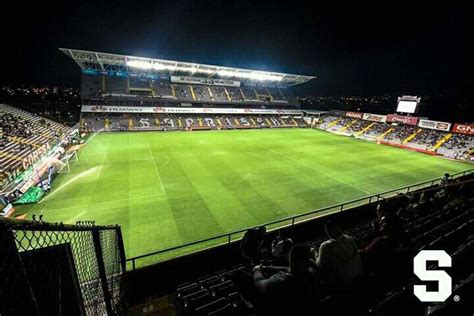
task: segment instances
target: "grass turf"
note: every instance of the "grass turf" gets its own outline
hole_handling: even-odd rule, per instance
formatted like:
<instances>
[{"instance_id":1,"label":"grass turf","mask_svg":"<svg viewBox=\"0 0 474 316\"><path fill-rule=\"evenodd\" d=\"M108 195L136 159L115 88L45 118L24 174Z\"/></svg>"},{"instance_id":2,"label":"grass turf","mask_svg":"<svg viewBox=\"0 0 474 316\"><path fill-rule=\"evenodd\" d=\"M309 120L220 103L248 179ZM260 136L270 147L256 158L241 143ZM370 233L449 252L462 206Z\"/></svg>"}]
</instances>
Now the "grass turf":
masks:
<instances>
[{"instance_id":1,"label":"grass turf","mask_svg":"<svg viewBox=\"0 0 474 316\"><path fill-rule=\"evenodd\" d=\"M152 132L102 133L92 138L79 154L79 161L74 163L70 173L60 175L53 184L51 192L37 204L18 207L17 213L43 214L45 221L74 223L79 220L95 220L97 224L120 224L123 232L127 258L167 248L300 213L438 177L447 172L452 173L468 169L469 165L414 152L367 142L310 129L274 129L261 130L206 132L178 132L162 133ZM197 247L180 250L186 252ZM157 258L149 258L149 263Z\"/></svg>"}]
</instances>

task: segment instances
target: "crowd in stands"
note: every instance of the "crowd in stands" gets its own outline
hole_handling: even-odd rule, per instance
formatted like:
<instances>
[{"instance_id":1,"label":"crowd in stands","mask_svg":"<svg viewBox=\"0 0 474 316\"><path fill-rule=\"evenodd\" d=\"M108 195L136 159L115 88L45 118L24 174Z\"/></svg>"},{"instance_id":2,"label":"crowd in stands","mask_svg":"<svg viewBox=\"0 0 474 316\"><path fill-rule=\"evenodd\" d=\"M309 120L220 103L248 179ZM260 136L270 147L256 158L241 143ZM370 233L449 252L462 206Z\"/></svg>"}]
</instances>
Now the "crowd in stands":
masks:
<instances>
[{"instance_id":1,"label":"crowd in stands","mask_svg":"<svg viewBox=\"0 0 474 316\"><path fill-rule=\"evenodd\" d=\"M357 133L361 131L373 122L361 120L356 120L356 122L355 123L350 125L344 132L353 135L351 134Z\"/></svg>"},{"instance_id":2,"label":"crowd in stands","mask_svg":"<svg viewBox=\"0 0 474 316\"><path fill-rule=\"evenodd\" d=\"M334 124L327 129L330 131L336 131L336 132L341 130L344 126L348 125L354 120L350 118L339 118L339 120Z\"/></svg>"},{"instance_id":3,"label":"crowd in stands","mask_svg":"<svg viewBox=\"0 0 474 316\"><path fill-rule=\"evenodd\" d=\"M425 148L426 149L431 148L436 145L439 140L444 136L446 135L446 132L439 131L437 130L427 129L423 129L408 143L413 144L415 144Z\"/></svg>"},{"instance_id":4,"label":"crowd in stands","mask_svg":"<svg viewBox=\"0 0 474 316\"><path fill-rule=\"evenodd\" d=\"M308 241L293 241L291 236L284 236L281 232L275 239L269 240L265 227L250 229L244 236L241 243L242 256L246 263L229 271L220 272L217 283L225 279L227 292L238 292L248 304L235 315L348 315L440 315L471 315L474 307L470 301L474 294L473 282L474 278L474 199L472 195L474 184L472 176L461 180L451 180L449 175L445 175L438 186L415 193L401 194L395 198L383 200L376 205L373 219L350 225L339 223L337 217L331 218L324 223L324 235ZM466 300L453 307L449 304L423 304L414 297L411 284L416 281L413 274L412 259L421 249L443 249L453 256L453 262L458 266L453 275L453 288L457 291L464 291ZM231 315L232 307L218 307L211 297L194 301L189 284L178 289L178 297L186 302L185 313L193 314L192 308L202 304L194 311L208 311L217 308L211 315ZM203 284L199 291L206 291ZM229 301L221 298L223 304ZM250 310L247 306L253 306L254 310Z\"/></svg>"},{"instance_id":5,"label":"crowd in stands","mask_svg":"<svg viewBox=\"0 0 474 316\"><path fill-rule=\"evenodd\" d=\"M16 115L9 113L2 112L0 115L0 127L3 133L2 140L6 139L9 136L13 136L25 138L29 138L31 135L31 123L24 119Z\"/></svg>"},{"instance_id":6,"label":"crowd in stands","mask_svg":"<svg viewBox=\"0 0 474 316\"><path fill-rule=\"evenodd\" d=\"M363 136L368 137L377 137L381 135L389 129L389 125L388 127L387 124L378 122L374 122L376 123L368 130L363 134Z\"/></svg>"},{"instance_id":7,"label":"crowd in stands","mask_svg":"<svg viewBox=\"0 0 474 316\"><path fill-rule=\"evenodd\" d=\"M450 133L440 130L422 128L413 125L399 124L393 124L382 122L375 122L352 118L329 115L325 115L321 117L316 125L317 128L333 132L339 132L348 135L355 136L370 140L379 140L391 143L400 144L410 147L423 150L435 151L439 154L449 158L468 160L473 160L474 146L474 137L469 135ZM361 132L366 127L370 127L362 133Z\"/></svg>"},{"instance_id":8,"label":"crowd in stands","mask_svg":"<svg viewBox=\"0 0 474 316\"><path fill-rule=\"evenodd\" d=\"M93 113L93 114L82 115L81 126L84 131L97 131L102 129L115 131L120 130L200 130L223 129L273 128L280 127L303 127L307 126L306 122L300 117L272 115L238 115L208 114L204 115L198 114L127 114L118 115Z\"/></svg>"},{"instance_id":9,"label":"crowd in stands","mask_svg":"<svg viewBox=\"0 0 474 316\"><path fill-rule=\"evenodd\" d=\"M465 148L473 148L474 146L474 138L471 136L460 134L453 134L451 138L447 140L444 144L444 147L454 150L465 150Z\"/></svg>"},{"instance_id":10,"label":"crowd in stands","mask_svg":"<svg viewBox=\"0 0 474 316\"><path fill-rule=\"evenodd\" d=\"M3 186L8 177L12 177L23 169L23 165L22 160L37 150L44 145L57 141L61 136L69 131L69 128L63 125L27 112L0 103L0 180Z\"/></svg>"},{"instance_id":11,"label":"crowd in stands","mask_svg":"<svg viewBox=\"0 0 474 316\"><path fill-rule=\"evenodd\" d=\"M415 133L415 132L418 128L416 126L408 125L398 125L389 133L384 137L384 140L389 141L400 143L406 139L406 138Z\"/></svg>"}]
</instances>

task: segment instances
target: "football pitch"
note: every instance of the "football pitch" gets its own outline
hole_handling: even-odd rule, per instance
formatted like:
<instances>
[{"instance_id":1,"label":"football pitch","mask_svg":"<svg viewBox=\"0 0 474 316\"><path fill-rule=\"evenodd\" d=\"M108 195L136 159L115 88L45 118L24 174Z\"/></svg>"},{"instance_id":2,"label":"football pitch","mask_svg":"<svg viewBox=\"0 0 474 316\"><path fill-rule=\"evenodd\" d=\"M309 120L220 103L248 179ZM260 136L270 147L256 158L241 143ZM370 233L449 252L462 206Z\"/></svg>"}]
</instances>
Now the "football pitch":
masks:
<instances>
[{"instance_id":1,"label":"football pitch","mask_svg":"<svg viewBox=\"0 0 474 316\"><path fill-rule=\"evenodd\" d=\"M187 243L358 198L439 177L446 172L453 173L468 169L470 165L410 151L376 144L312 129L272 129L261 130L198 132L144 132L100 133L91 137L78 154L79 160L71 165L71 172L62 174L54 181L51 191L37 204L18 207L16 214L27 213L29 219L34 214L43 214L44 221L72 223L81 220L92 220L99 224L119 224L122 228L127 258ZM181 252L196 249L191 247Z\"/></svg>"}]
</instances>

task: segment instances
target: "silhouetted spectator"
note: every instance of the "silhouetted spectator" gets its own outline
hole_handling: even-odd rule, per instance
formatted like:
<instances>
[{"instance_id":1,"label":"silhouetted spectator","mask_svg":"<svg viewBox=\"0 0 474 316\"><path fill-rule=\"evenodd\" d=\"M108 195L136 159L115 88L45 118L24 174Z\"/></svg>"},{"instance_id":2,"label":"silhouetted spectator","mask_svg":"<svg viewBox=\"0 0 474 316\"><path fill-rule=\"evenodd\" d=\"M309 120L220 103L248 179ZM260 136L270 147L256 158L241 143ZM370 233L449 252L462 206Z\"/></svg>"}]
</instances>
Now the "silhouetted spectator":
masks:
<instances>
[{"instance_id":1,"label":"silhouetted spectator","mask_svg":"<svg viewBox=\"0 0 474 316\"><path fill-rule=\"evenodd\" d=\"M256 266L253 271L254 282L259 298L259 315L315 315L318 300L314 275L311 271L311 253L308 247L301 245L295 245L291 248L289 257L290 267L268 267Z\"/></svg>"},{"instance_id":2,"label":"silhouetted spectator","mask_svg":"<svg viewBox=\"0 0 474 316\"><path fill-rule=\"evenodd\" d=\"M441 179L440 186L445 186L449 184L450 182L450 175L449 173L445 173L443 177Z\"/></svg>"},{"instance_id":3,"label":"silhouetted spectator","mask_svg":"<svg viewBox=\"0 0 474 316\"><path fill-rule=\"evenodd\" d=\"M279 235L278 237L273 240L271 247L272 257L273 257L275 262L274 263L275 265L288 266L289 264L289 254L290 250L293 245L293 243L292 239L283 237L284 236Z\"/></svg>"},{"instance_id":4,"label":"silhouetted spectator","mask_svg":"<svg viewBox=\"0 0 474 316\"><path fill-rule=\"evenodd\" d=\"M353 287L354 280L362 275L361 261L357 245L354 240L350 236L343 234L342 230L333 222L327 222L324 227L326 234L329 239L323 242L320 246L319 251L316 256L316 263L320 270L324 282L330 291L342 291L349 290Z\"/></svg>"},{"instance_id":5,"label":"silhouetted spectator","mask_svg":"<svg viewBox=\"0 0 474 316\"><path fill-rule=\"evenodd\" d=\"M264 238L266 231L266 229L263 225L262 227L249 229L245 234L241 242L241 252L243 257L249 260L251 264L257 262L260 258L261 252L261 248Z\"/></svg>"},{"instance_id":6,"label":"silhouetted spectator","mask_svg":"<svg viewBox=\"0 0 474 316\"><path fill-rule=\"evenodd\" d=\"M402 222L398 216L392 211L390 202L384 201L378 205L377 211L379 230L377 235L367 246L360 250L364 271L368 275L372 276L379 284L389 286L397 281L395 272L400 258L396 253L406 246Z\"/></svg>"}]
</instances>

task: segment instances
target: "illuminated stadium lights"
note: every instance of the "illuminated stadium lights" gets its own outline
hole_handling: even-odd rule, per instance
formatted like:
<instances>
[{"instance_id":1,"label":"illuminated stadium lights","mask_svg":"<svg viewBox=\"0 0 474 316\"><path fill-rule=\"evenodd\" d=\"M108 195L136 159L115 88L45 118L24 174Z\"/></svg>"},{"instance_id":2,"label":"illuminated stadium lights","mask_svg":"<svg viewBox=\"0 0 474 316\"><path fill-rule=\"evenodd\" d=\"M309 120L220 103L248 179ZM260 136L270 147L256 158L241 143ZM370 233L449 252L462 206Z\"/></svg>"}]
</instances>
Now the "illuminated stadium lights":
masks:
<instances>
[{"instance_id":1,"label":"illuminated stadium lights","mask_svg":"<svg viewBox=\"0 0 474 316\"><path fill-rule=\"evenodd\" d=\"M178 66L174 64L167 64L155 62L151 62L139 60L127 60L126 65L128 67L146 70L167 71L175 71L188 72L194 74L194 73L211 74L215 72L215 71L207 69L200 68L196 65L184 66Z\"/></svg>"},{"instance_id":2,"label":"illuminated stadium lights","mask_svg":"<svg viewBox=\"0 0 474 316\"><path fill-rule=\"evenodd\" d=\"M161 71L165 70L170 71L177 71L193 73L210 74L214 73L215 71L207 69L200 68L196 65L186 66L181 66L171 65L155 62L151 62L140 60L127 60L126 64L128 67L146 70L154 70ZM283 76L274 75L256 71L244 72L229 70L222 69L217 71L218 76L229 77L242 78L261 81L282 81Z\"/></svg>"},{"instance_id":3,"label":"illuminated stadium lights","mask_svg":"<svg viewBox=\"0 0 474 316\"><path fill-rule=\"evenodd\" d=\"M283 77L284 76L273 75L261 72L254 71L250 72L240 72L229 70L220 70L216 73L220 76L227 77L245 78L248 79L263 81L281 81Z\"/></svg>"},{"instance_id":4,"label":"illuminated stadium lights","mask_svg":"<svg viewBox=\"0 0 474 316\"><path fill-rule=\"evenodd\" d=\"M236 79L244 82L267 81L273 84L286 87L304 83L315 78L314 76L299 75L293 74L227 67L223 67L214 65L149 58L136 56L130 56L80 50L61 48L60 50L75 61L83 71L105 71L122 72L126 73L130 71L137 73L153 71L160 72L167 72L168 75L206 75L206 77L213 78L217 76Z\"/></svg>"},{"instance_id":5,"label":"illuminated stadium lights","mask_svg":"<svg viewBox=\"0 0 474 316\"><path fill-rule=\"evenodd\" d=\"M128 67L136 68L141 69L148 70L153 68L153 66L150 62L137 60L133 60L131 61L127 61L126 63Z\"/></svg>"}]
</instances>

